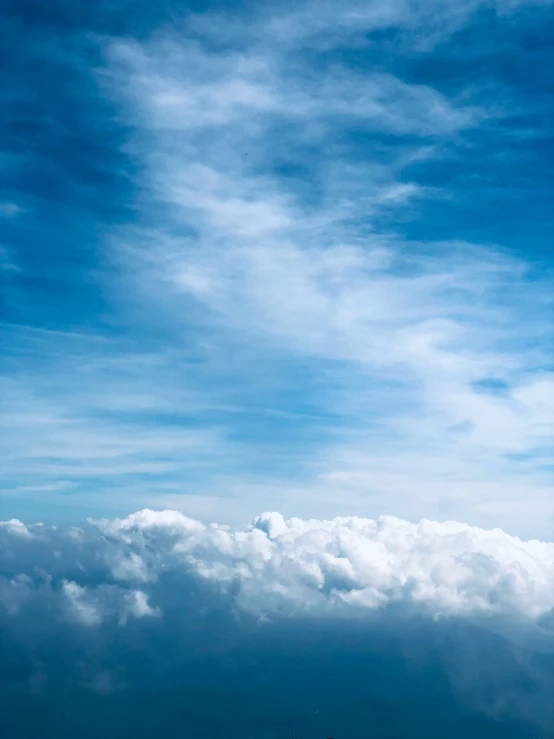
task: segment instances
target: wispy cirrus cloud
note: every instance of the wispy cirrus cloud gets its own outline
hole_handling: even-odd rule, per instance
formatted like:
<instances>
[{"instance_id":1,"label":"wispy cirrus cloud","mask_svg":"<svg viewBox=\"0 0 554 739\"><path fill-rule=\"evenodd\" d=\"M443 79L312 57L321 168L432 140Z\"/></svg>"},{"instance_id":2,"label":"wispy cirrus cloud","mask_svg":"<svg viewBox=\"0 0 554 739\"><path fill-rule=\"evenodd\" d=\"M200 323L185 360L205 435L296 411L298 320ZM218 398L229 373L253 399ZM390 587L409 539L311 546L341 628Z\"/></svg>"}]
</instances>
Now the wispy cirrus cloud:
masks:
<instances>
[{"instance_id":1,"label":"wispy cirrus cloud","mask_svg":"<svg viewBox=\"0 0 554 739\"><path fill-rule=\"evenodd\" d=\"M551 489L553 410L551 265L512 243L489 201L491 188L516 179L505 163L508 146L521 163L535 161L542 134L534 115L545 103L539 89L531 105L519 81L503 76L495 60L507 43L518 49L523 42L506 18L517 17L522 5L498 3L493 20L479 3L438 3L418 9L401 3L326 5L314 14L310 5L249 15L187 14L146 34L99 34L102 61L94 70L95 80L118 134L118 156L128 159L125 175L132 184L126 217L105 224L85 281L98 291L87 338L68 325L45 337L11 333L9 465L12 492L50 482L75 485L81 500L91 501L99 484L115 492L118 506L160 502L201 516L220 503L234 520L255 513L262 498L289 514L310 515L323 504L330 513L364 512L457 518L548 537L552 531ZM492 22L499 34L496 44L466 46L467 33L478 40ZM527 23L536 25L546 8L529 2Z\"/></svg>"},{"instance_id":2,"label":"wispy cirrus cloud","mask_svg":"<svg viewBox=\"0 0 554 739\"><path fill-rule=\"evenodd\" d=\"M468 146L467 136L505 115L497 106L473 103L471 86L455 97L375 70L356 71L348 59L324 66L306 64L303 49L266 42L262 23L260 37L248 49L212 50L208 31L203 42L161 38L146 46L117 44L110 49L117 89L127 94L129 120L136 122L134 145L146 164L144 185L167 214L142 232L130 231L131 258L149 286L159 281L158 302L173 312L192 304L209 331L258 346L260 363L265 349L285 355L294 363L310 361L321 379L314 404L335 414L325 430L326 442L315 445L304 459L312 477L303 494L296 488L294 501L326 492L337 501L353 493L361 505L418 507L418 499L454 511L462 500L479 517L492 510L509 524L523 491L533 486L537 506L548 516L551 463L547 440L552 431L553 379L548 358L551 339L549 277L536 271L523 256L506 253L500 246L451 241L405 239L402 222L418 218L421 202L457 197L448 187L429 189L409 173L412 163L446 167L451 152ZM282 171L287 148L313 147L319 153L299 157L299 177L287 177ZM375 146L360 162L353 153L360 126ZM487 382L502 384L503 394L486 392ZM333 387L332 375L339 376L342 386ZM378 139L385 136L394 140L386 146ZM187 224L191 236L178 233Z\"/></svg>"}]
</instances>

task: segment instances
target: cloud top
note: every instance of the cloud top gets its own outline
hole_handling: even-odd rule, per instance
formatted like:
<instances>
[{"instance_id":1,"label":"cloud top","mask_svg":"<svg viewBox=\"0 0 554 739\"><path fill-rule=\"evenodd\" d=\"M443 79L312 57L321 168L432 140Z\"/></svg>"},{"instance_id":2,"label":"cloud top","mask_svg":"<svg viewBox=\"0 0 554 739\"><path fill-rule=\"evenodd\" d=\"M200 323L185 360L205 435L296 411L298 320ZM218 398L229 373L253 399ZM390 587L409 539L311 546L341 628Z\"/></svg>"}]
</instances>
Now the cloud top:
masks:
<instances>
[{"instance_id":1,"label":"cloud top","mask_svg":"<svg viewBox=\"0 0 554 739\"><path fill-rule=\"evenodd\" d=\"M27 526L18 521L3 522L0 529L9 576L4 582L2 602L15 613L25 598L37 595L37 581L47 581L62 601L67 615L91 627L105 618L143 618L161 614L156 602L156 585L173 572L206 584L223 595L232 595L234 603L240 610L265 618L302 614L317 616L359 616L388 605L399 605L431 615L517 617L538 625L546 622L554 607L554 543L521 540L498 529L488 531L462 523L423 520L416 524L386 515L376 520L344 516L329 520L285 519L277 512L259 514L250 525L243 527L201 523L178 512L145 509L122 519L91 521L86 529ZM37 579L37 556L45 569Z\"/></svg>"}]
</instances>

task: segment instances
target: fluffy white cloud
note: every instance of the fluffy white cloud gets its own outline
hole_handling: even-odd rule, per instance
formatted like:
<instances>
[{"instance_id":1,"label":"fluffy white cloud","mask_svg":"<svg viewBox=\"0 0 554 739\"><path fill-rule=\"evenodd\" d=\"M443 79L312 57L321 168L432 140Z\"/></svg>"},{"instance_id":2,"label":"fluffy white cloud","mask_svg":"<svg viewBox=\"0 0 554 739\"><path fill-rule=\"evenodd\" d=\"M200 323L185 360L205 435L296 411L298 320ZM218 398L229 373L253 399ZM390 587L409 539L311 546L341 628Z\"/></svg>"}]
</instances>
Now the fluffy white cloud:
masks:
<instances>
[{"instance_id":1,"label":"fluffy white cloud","mask_svg":"<svg viewBox=\"0 0 554 739\"><path fill-rule=\"evenodd\" d=\"M346 614L345 605L351 607L352 612L396 602L421 606L434 614L512 613L538 619L554 608L554 544L535 541L524 541L498 530L488 531L461 523L422 521L416 525L387 515L375 521L356 517L306 521L295 518L285 521L279 513L263 513L248 528L236 529L213 524L206 526L177 512L145 510L121 520L98 522L100 529L114 541L123 543L133 557L140 557L140 574L144 578L146 568L151 578L157 578L168 561L220 586L238 585L236 599L241 608L258 612L309 610L319 615L336 610ZM163 550L166 556L151 558L148 551ZM121 572L121 563L116 561L115 572Z\"/></svg>"},{"instance_id":2,"label":"fluffy white cloud","mask_svg":"<svg viewBox=\"0 0 554 739\"><path fill-rule=\"evenodd\" d=\"M0 647L0 698L17 696L7 713L11 727L21 727L21 707L38 695L43 702L65 701L68 690L76 691L78 702L64 720L64 731L85 715L92 728L102 725L102 715L123 715L125 724L168 736L149 700L160 692L172 729L183 725L194 736L199 722L210 724L213 737L222 733L213 722L213 696L236 709L233 737L249 726L248 737L286 716L286 726L318 726L317 734L350 725L344 736L357 736L368 720L382 720L393 736L405 736L406 726L392 715L379 719L382 702L393 699L409 711L411 725L430 726L428 736L445 736L454 725L469 732L476 715L483 728L475 736L487 739L498 721L502 727L522 726L507 737L541 736L554 725L550 702L554 645L554 543L521 540L498 529L486 531L463 523L422 520L418 525L388 515L375 520L353 517L319 520L285 519L280 513L264 513L242 528L202 523L175 511L145 509L122 519L91 521L83 529L25 525L13 520L0 526L0 624L7 638ZM436 712L435 691L444 694L442 710ZM425 721L417 712L417 704L427 707ZM246 703L236 695L255 696Z\"/></svg>"},{"instance_id":3,"label":"fluffy white cloud","mask_svg":"<svg viewBox=\"0 0 554 739\"><path fill-rule=\"evenodd\" d=\"M121 519L95 521L87 531L25 526L16 520L2 526L6 551L47 551L54 570L38 579L55 591L57 578L66 615L90 627L106 619L155 616L161 612L156 604L157 583L173 571L212 585L217 592L233 595L234 604L241 610L266 618L304 613L315 617L336 616L362 617L366 611L397 604L434 616L482 616L523 619L538 627L547 622L554 609L554 543L523 541L498 529L488 531L461 523L424 521L414 524L388 515L375 520L351 517L322 520L285 519L278 513L263 513L248 526L238 528L198 522L176 511L155 511L146 509ZM7 608L15 613L24 593L37 592L37 572L31 555L26 561L14 556L20 569L5 583L0 597ZM48 557L42 556L43 567L48 570Z\"/></svg>"}]
</instances>

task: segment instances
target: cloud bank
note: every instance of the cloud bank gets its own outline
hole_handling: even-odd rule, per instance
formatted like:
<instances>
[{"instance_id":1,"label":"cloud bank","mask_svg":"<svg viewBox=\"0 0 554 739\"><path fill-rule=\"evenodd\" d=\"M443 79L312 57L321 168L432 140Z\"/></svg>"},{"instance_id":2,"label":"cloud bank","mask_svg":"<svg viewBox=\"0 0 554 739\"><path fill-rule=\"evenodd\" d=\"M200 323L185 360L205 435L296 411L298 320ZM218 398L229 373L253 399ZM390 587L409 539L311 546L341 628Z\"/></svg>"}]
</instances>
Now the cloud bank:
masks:
<instances>
[{"instance_id":1,"label":"cloud bank","mask_svg":"<svg viewBox=\"0 0 554 739\"><path fill-rule=\"evenodd\" d=\"M201 523L178 512L145 509L122 519L91 520L85 528L59 528L11 520L0 524L1 561L0 610L3 634L1 680L2 717L9 737L28 736L42 719L55 736L69 736L84 715L84 736L92 736L106 724L109 737L121 730L170 736L176 729L198 736L286 736L292 729L309 738L329 733L350 738L375 726L375 736L403 736L408 729L433 737L450 730L453 736L543 737L554 730L554 712L550 698L554 683L554 543L521 540L498 529L488 531L456 522L422 521L415 525L388 515L375 520L354 517L319 520L284 519L279 513L264 513L243 527Z\"/></svg>"}]
</instances>

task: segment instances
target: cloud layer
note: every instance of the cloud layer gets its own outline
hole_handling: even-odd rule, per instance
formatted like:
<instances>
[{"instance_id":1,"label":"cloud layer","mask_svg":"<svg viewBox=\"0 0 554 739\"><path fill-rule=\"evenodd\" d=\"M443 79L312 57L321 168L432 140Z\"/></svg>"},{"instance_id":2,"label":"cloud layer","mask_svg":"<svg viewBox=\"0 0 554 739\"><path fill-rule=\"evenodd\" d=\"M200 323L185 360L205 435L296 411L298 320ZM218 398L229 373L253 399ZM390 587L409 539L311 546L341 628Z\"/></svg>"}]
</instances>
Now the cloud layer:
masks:
<instances>
[{"instance_id":1,"label":"cloud layer","mask_svg":"<svg viewBox=\"0 0 554 739\"><path fill-rule=\"evenodd\" d=\"M410 710L416 731L427 728L429 737L449 728L467 732L472 725L479 736L534 736L554 728L554 714L546 696L553 685L554 645L554 544L521 540L498 530L487 531L454 522L422 521L416 525L389 516L380 519L286 520L278 513L263 513L247 526L205 525L178 512L143 510L125 518L92 522L85 528L59 528L8 521L0 525L2 560L0 611L4 631L1 698L8 737L25 736L33 721L15 712L34 706L40 717L49 703L62 713L55 725L61 736L69 736L80 705L95 731L105 719L110 737L118 726L135 727L135 721L166 736L165 720L153 706L163 704L174 727L186 727L198 736L218 736L218 719L208 715L240 693L265 703L263 712L239 699L228 726L231 735L280 736L297 726L306 737L333 730L339 736L355 736L364 722L373 721L387 737L400 735L399 719L382 710L393 697ZM147 719L139 706L131 718L120 712L141 695L153 707ZM413 705L422 699L430 714L424 719ZM433 705L436 695L444 693L445 706ZM308 669L314 684L300 686ZM423 695L411 682L423 679ZM344 714L353 700L355 717ZM326 665L327 677L313 673ZM196 694L197 715L189 701ZM335 684L337 670L343 689Z\"/></svg>"},{"instance_id":2,"label":"cloud layer","mask_svg":"<svg viewBox=\"0 0 554 739\"><path fill-rule=\"evenodd\" d=\"M15 519L0 524L6 554L4 565L15 579L4 585L8 594L13 586L13 603L6 594L4 605L13 614L26 599L41 593L33 588L36 563L40 562L45 582L62 584L54 589L74 618L90 625L101 621L104 582L99 583L99 612L95 612L95 590L88 582L94 571L113 588L124 588L123 597L112 605L122 618L131 613L137 617L160 615L151 605L152 589L168 572L177 571L233 594L237 607L265 618L305 612L312 616L359 614L391 604L417 608L435 618L444 615L470 615L513 616L537 624L552 618L554 601L554 544L521 540L498 529L490 531L455 522L440 523L424 520L416 525L387 515L375 521L353 517L325 521L293 519L285 520L279 513L266 513L255 518L251 526L233 529L226 525L204 524L175 511L143 510L124 519L91 521L87 529L28 526ZM74 582L67 574L75 565L83 572ZM106 596L109 601L114 592L107 590Z\"/></svg>"}]
</instances>

